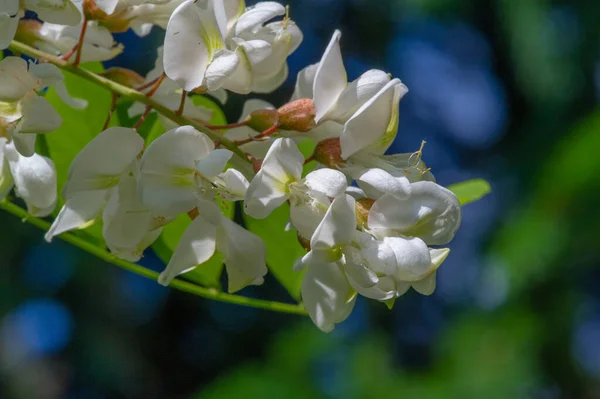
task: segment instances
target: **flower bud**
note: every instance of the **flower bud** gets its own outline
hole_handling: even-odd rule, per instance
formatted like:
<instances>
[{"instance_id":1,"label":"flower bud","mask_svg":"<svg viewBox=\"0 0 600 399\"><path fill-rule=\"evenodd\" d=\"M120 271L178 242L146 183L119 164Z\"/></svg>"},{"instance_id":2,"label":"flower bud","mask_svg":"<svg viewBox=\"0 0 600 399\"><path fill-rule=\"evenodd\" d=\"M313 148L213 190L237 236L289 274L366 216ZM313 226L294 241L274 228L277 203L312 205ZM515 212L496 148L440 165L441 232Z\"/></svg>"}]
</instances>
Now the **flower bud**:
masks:
<instances>
[{"instance_id":1,"label":"flower bud","mask_svg":"<svg viewBox=\"0 0 600 399\"><path fill-rule=\"evenodd\" d=\"M297 232L297 237L298 241L300 244L307 252L311 250L310 244L310 240L306 238L305 238L298 233Z\"/></svg>"},{"instance_id":2,"label":"flower bud","mask_svg":"<svg viewBox=\"0 0 600 399\"><path fill-rule=\"evenodd\" d=\"M344 166L345 162L341 156L341 152L340 139L336 137L320 141L317 145L313 153L313 159L322 164L326 166L335 169Z\"/></svg>"},{"instance_id":3,"label":"flower bud","mask_svg":"<svg viewBox=\"0 0 600 399\"><path fill-rule=\"evenodd\" d=\"M106 78L127 87L133 88L140 85L144 83L144 78L140 75L134 71L126 68L116 67L111 67L101 74Z\"/></svg>"},{"instance_id":4,"label":"flower bud","mask_svg":"<svg viewBox=\"0 0 600 399\"><path fill-rule=\"evenodd\" d=\"M260 170L262 166L263 160L261 159L252 158L251 160L253 169L255 173L258 173Z\"/></svg>"},{"instance_id":5,"label":"flower bud","mask_svg":"<svg viewBox=\"0 0 600 399\"><path fill-rule=\"evenodd\" d=\"M39 32L42 26L42 25L39 21L31 19L21 19L18 23L17 31L14 37L14 40L24 43L30 46L35 46L41 39L39 35Z\"/></svg>"},{"instance_id":6,"label":"flower bud","mask_svg":"<svg viewBox=\"0 0 600 399\"><path fill-rule=\"evenodd\" d=\"M301 132L306 132L314 128L316 125L315 119L316 111L315 107L311 99L304 98L286 104L278 109L277 112L279 116L279 127L285 130L289 130Z\"/></svg>"},{"instance_id":7,"label":"flower bud","mask_svg":"<svg viewBox=\"0 0 600 399\"><path fill-rule=\"evenodd\" d=\"M356 201L356 205L355 209L357 224L361 229L366 229L368 225L368 218L369 212L375 201L374 199L368 198L364 198Z\"/></svg>"},{"instance_id":8,"label":"flower bud","mask_svg":"<svg viewBox=\"0 0 600 399\"><path fill-rule=\"evenodd\" d=\"M262 132L268 129L279 125L279 118L278 111L273 109L263 109L252 112L249 116L247 120L247 126L258 132Z\"/></svg>"}]
</instances>

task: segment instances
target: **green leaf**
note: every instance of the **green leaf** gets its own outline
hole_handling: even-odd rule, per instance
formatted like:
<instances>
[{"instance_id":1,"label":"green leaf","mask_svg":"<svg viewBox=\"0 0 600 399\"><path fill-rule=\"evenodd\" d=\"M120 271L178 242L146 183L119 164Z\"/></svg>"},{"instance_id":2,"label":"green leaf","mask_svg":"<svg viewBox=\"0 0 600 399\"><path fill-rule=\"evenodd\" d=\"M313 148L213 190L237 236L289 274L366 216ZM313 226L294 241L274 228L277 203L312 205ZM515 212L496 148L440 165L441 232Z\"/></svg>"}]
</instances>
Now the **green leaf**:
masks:
<instances>
[{"instance_id":1,"label":"green leaf","mask_svg":"<svg viewBox=\"0 0 600 399\"><path fill-rule=\"evenodd\" d=\"M255 219L244 214L244 219L247 229L256 234L264 240L267 248L267 262L269 269L277 279L286 289L294 299L299 300L302 280L304 272L293 272L292 267L296 260L306 254L305 249L299 244L296 231L284 231L289 219L289 205L286 203L272 212L270 216L264 219Z\"/></svg>"},{"instance_id":2,"label":"green leaf","mask_svg":"<svg viewBox=\"0 0 600 399\"><path fill-rule=\"evenodd\" d=\"M457 196L459 200L461 205L465 205L472 202L476 201L480 199L486 195L491 192L491 186L486 180L477 178L479 179L473 179L451 185L446 187L451 191Z\"/></svg>"},{"instance_id":3,"label":"green leaf","mask_svg":"<svg viewBox=\"0 0 600 399\"><path fill-rule=\"evenodd\" d=\"M227 124L227 120L219 104L214 101L207 96L199 95L195 95L191 97L194 104L198 106L202 106L213 111L212 119L209 122L214 125L223 125Z\"/></svg>"},{"instance_id":4,"label":"green leaf","mask_svg":"<svg viewBox=\"0 0 600 399\"><path fill-rule=\"evenodd\" d=\"M152 246L153 250L162 261L167 264L177 246L181 237L191 222L191 220L187 214L182 214L165 226L161 235L157 241ZM222 256L216 253L211 259L180 277L207 287L213 287L220 288L220 278L223 269ZM221 201L220 206L224 215L232 219L233 218L235 209L233 204L229 202Z\"/></svg>"}]
</instances>

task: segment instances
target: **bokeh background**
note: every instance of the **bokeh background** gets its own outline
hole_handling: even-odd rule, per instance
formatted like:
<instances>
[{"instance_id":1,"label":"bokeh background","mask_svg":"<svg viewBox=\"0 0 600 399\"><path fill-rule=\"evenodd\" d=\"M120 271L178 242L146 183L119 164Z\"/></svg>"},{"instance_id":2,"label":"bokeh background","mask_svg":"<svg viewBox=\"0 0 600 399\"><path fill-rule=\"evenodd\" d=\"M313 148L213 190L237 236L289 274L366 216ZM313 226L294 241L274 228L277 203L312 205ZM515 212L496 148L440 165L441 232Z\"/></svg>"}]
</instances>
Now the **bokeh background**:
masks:
<instances>
[{"instance_id":1,"label":"bokeh background","mask_svg":"<svg viewBox=\"0 0 600 399\"><path fill-rule=\"evenodd\" d=\"M411 291L399 299L391 312L382 304L359 300L354 313L331 334L322 334L307 319L209 301L169 289L100 261L58 240L45 244L41 232L6 213L0 215L0 398L96 399L107 398L227 399L232 398L600 398L600 211L600 109L600 3L592 0L290 0L291 16L305 33L303 45L290 58L290 78L280 90L265 98L282 105L293 90L296 73L307 64L318 61L335 27L343 30L342 49L350 80L371 68L380 68L403 80L410 90L401 103L401 124L392 152L412 152L426 139L424 158L443 186L478 176L491 182L494 193L464 208L462 227L451 245L452 253L439 272L436 294L426 298ZM163 31L157 29L143 41L128 33L117 37L129 50L115 62L143 73L151 69ZM244 290L242 294L287 301L290 297L269 277L265 285ZM243 99L231 96L225 110L231 122L237 120ZM159 271L161 262L149 251L142 262Z\"/></svg>"}]
</instances>

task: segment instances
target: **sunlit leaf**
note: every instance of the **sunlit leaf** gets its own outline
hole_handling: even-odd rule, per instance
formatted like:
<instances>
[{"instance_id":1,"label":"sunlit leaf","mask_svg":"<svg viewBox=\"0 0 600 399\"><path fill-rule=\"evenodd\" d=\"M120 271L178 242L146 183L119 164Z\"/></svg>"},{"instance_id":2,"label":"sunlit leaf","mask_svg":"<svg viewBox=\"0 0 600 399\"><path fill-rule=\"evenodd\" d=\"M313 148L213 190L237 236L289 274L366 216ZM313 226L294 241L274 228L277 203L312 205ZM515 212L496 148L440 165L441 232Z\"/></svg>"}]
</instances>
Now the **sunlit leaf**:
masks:
<instances>
[{"instance_id":1,"label":"sunlit leaf","mask_svg":"<svg viewBox=\"0 0 600 399\"><path fill-rule=\"evenodd\" d=\"M453 184L447 187L451 191L457 196L459 200L461 205L465 205L472 202L476 201L480 199L486 195L491 192L491 186L486 180L482 179L473 179L465 181L459 183Z\"/></svg>"}]
</instances>

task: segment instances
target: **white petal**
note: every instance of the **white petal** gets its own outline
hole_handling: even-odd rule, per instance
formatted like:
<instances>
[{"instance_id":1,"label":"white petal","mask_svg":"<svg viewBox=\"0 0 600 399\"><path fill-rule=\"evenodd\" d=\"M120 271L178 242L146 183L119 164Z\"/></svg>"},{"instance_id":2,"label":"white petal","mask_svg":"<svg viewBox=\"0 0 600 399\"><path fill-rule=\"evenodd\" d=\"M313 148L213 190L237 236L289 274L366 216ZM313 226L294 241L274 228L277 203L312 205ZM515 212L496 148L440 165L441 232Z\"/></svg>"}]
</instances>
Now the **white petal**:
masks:
<instances>
[{"instance_id":1,"label":"white petal","mask_svg":"<svg viewBox=\"0 0 600 399\"><path fill-rule=\"evenodd\" d=\"M32 90L35 86L35 79L28 73L27 64L25 60L18 57L5 57L0 63L0 86L2 89L0 92L0 101L7 102L12 102L17 101L24 97L26 93Z\"/></svg>"},{"instance_id":2,"label":"white petal","mask_svg":"<svg viewBox=\"0 0 600 399\"><path fill-rule=\"evenodd\" d=\"M258 159L263 159L268 151L273 141L274 140L267 140L263 141L252 141L240 147L246 152ZM239 119L240 122L244 120L253 112L257 110L268 109L272 109L274 108L272 104L266 101L259 99L248 99L244 104L242 113ZM256 131L246 126L230 129L225 133L225 137L231 140L242 140L257 135Z\"/></svg>"},{"instance_id":3,"label":"white petal","mask_svg":"<svg viewBox=\"0 0 600 399\"><path fill-rule=\"evenodd\" d=\"M70 95L63 80L55 82L53 86L56 93L61 100L66 104L73 108L78 109L85 109L89 103L85 99L75 98Z\"/></svg>"},{"instance_id":4,"label":"white petal","mask_svg":"<svg viewBox=\"0 0 600 399\"><path fill-rule=\"evenodd\" d=\"M277 70L274 74L265 76L256 74L256 67L253 68L253 72L255 73L252 91L256 93L270 93L277 89L285 82L287 78L289 73L289 69L287 63L284 63L281 68Z\"/></svg>"},{"instance_id":5,"label":"white petal","mask_svg":"<svg viewBox=\"0 0 600 399\"><path fill-rule=\"evenodd\" d=\"M249 186L249 182L242 173L235 169L231 168L220 174L217 178L217 183L219 186L219 194L229 201L236 201L243 200Z\"/></svg>"},{"instance_id":6,"label":"white petal","mask_svg":"<svg viewBox=\"0 0 600 399\"><path fill-rule=\"evenodd\" d=\"M347 179L343 173L334 169L322 168L309 173L305 178L305 183L310 189L321 192L329 197L334 198L344 193L347 187Z\"/></svg>"},{"instance_id":7,"label":"white petal","mask_svg":"<svg viewBox=\"0 0 600 399\"><path fill-rule=\"evenodd\" d=\"M378 150L386 150L393 141L397 132L399 113L399 102L402 97L408 90L399 79L394 79L389 82L374 96L361 107L356 112L346 123L340 141L342 152L342 158L346 159L353 154L370 145L376 146Z\"/></svg>"},{"instance_id":8,"label":"white petal","mask_svg":"<svg viewBox=\"0 0 600 399\"><path fill-rule=\"evenodd\" d=\"M205 73L212 60L213 55L216 50L224 48L223 37L216 10L224 7L222 1L214 0L186 0L173 13L167 26L164 45L164 70L168 77L174 80L184 89L190 91L203 84Z\"/></svg>"},{"instance_id":9,"label":"white petal","mask_svg":"<svg viewBox=\"0 0 600 399\"><path fill-rule=\"evenodd\" d=\"M288 138L280 138L275 140L264 159L261 167L261 171L266 174L283 183L288 183L294 181L300 181L304 162L304 157L293 140Z\"/></svg>"},{"instance_id":10,"label":"white petal","mask_svg":"<svg viewBox=\"0 0 600 399\"><path fill-rule=\"evenodd\" d=\"M120 248L135 248L138 243L144 238L150 229L153 217L140 200L135 178L131 176L127 176L122 178L117 189L111 196L104 209L103 216L103 236L106 243L109 247Z\"/></svg>"},{"instance_id":11,"label":"white petal","mask_svg":"<svg viewBox=\"0 0 600 399\"><path fill-rule=\"evenodd\" d=\"M350 314L355 302L355 298L354 293L351 287L339 265L335 263L327 264L310 264L304 277L302 285L302 298L306 309L315 325L324 332L329 332L333 330L335 323L341 322Z\"/></svg>"},{"instance_id":12,"label":"white petal","mask_svg":"<svg viewBox=\"0 0 600 399\"><path fill-rule=\"evenodd\" d=\"M30 157L25 157L19 154L11 143L6 148L6 156L14 180L15 188L15 194L26 202L29 213L35 216L46 216L52 212L57 200L57 184L56 171L53 162L48 158L35 154Z\"/></svg>"},{"instance_id":13,"label":"white petal","mask_svg":"<svg viewBox=\"0 0 600 399\"><path fill-rule=\"evenodd\" d=\"M386 275L393 275L397 269L397 265L395 253L387 243L383 241L374 239L371 235L357 231L355 235L355 241L359 244L361 255L367 263L369 268L377 274L381 276Z\"/></svg>"},{"instance_id":14,"label":"white petal","mask_svg":"<svg viewBox=\"0 0 600 399\"><path fill-rule=\"evenodd\" d=\"M159 276L158 281L161 285L167 286L177 276L188 271L209 260L214 254L216 247L216 226L206 221L201 217L196 217L184 232L166 268Z\"/></svg>"},{"instance_id":15,"label":"white petal","mask_svg":"<svg viewBox=\"0 0 600 399\"><path fill-rule=\"evenodd\" d=\"M0 137L0 201L5 199L5 198L12 188L13 186L13 179L7 159L5 155L7 139L3 137Z\"/></svg>"},{"instance_id":16,"label":"white petal","mask_svg":"<svg viewBox=\"0 0 600 399\"><path fill-rule=\"evenodd\" d=\"M45 98L34 93L30 93L22 100L22 109L23 117L19 129L21 133L47 133L58 129L62 123L62 118Z\"/></svg>"},{"instance_id":17,"label":"white petal","mask_svg":"<svg viewBox=\"0 0 600 399\"><path fill-rule=\"evenodd\" d=\"M29 65L29 71L32 76L37 79L37 85L36 89L39 90L49 86L53 85L58 82L64 80L64 77L59 69L55 65L47 63L39 64L33 64L33 63Z\"/></svg>"},{"instance_id":18,"label":"white petal","mask_svg":"<svg viewBox=\"0 0 600 399\"><path fill-rule=\"evenodd\" d=\"M317 248L326 247L333 248L350 243L356 229L356 224L355 201L351 196L344 194L335 198L328 210L324 218L317 228L311 239L311 248Z\"/></svg>"},{"instance_id":19,"label":"white petal","mask_svg":"<svg viewBox=\"0 0 600 399\"><path fill-rule=\"evenodd\" d=\"M223 49L215 52L214 60L211 62L206 70L205 77L205 85L211 92L225 86L226 81L234 74L240 62L240 58L237 53Z\"/></svg>"},{"instance_id":20,"label":"white petal","mask_svg":"<svg viewBox=\"0 0 600 399\"><path fill-rule=\"evenodd\" d=\"M196 161L205 157L214 149L214 145L207 136L190 126L184 126L166 132L151 143L145 151L140 163L140 183L142 199L152 212L164 216L175 216L180 213L188 211L196 206L196 190L197 186L195 178L196 168Z\"/></svg>"},{"instance_id":21,"label":"white petal","mask_svg":"<svg viewBox=\"0 0 600 399\"><path fill-rule=\"evenodd\" d=\"M96 5L104 12L109 15L113 13L115 10L119 2L119 0L95 0Z\"/></svg>"},{"instance_id":22,"label":"white petal","mask_svg":"<svg viewBox=\"0 0 600 399\"><path fill-rule=\"evenodd\" d=\"M243 48L246 52L248 58L251 64L253 65L263 61L270 56L272 52L272 48L270 43L264 40L244 40L237 38L233 38L234 42Z\"/></svg>"},{"instance_id":23,"label":"white petal","mask_svg":"<svg viewBox=\"0 0 600 399\"><path fill-rule=\"evenodd\" d=\"M129 171L138 154L143 150L144 140L135 130L121 127L112 127L102 132L86 145L74 159L69 169L68 180L63 190L63 197L68 200L72 194L78 191L105 189L116 186L119 181L120 176Z\"/></svg>"},{"instance_id":24,"label":"white petal","mask_svg":"<svg viewBox=\"0 0 600 399\"><path fill-rule=\"evenodd\" d=\"M15 35L18 25L19 18L16 15L17 11L13 13L0 12L0 50L4 50L9 46ZM13 2L17 4L17 8L18 10L18 2Z\"/></svg>"},{"instance_id":25,"label":"white petal","mask_svg":"<svg viewBox=\"0 0 600 399\"><path fill-rule=\"evenodd\" d=\"M336 121L342 124L346 122L360 107L376 95L390 80L390 76L382 70L369 70L362 75L357 79L347 85L339 96L336 102L327 114L327 119Z\"/></svg>"},{"instance_id":26,"label":"white petal","mask_svg":"<svg viewBox=\"0 0 600 399\"><path fill-rule=\"evenodd\" d=\"M393 298L397 296L397 284L389 277L385 277L379 278L376 284L370 287L366 287L362 286L353 280L352 276L348 275L348 280L352 286L359 294L368 298L380 301L385 301ZM407 284L408 285L407 289L411 286Z\"/></svg>"},{"instance_id":27,"label":"white petal","mask_svg":"<svg viewBox=\"0 0 600 399\"><path fill-rule=\"evenodd\" d=\"M420 280L426 276L431 272L431 266L432 262L429 250L427 246L421 239L414 237L405 238L401 237L385 237L383 241L391 247L395 254L398 268L394 276L395 279L406 282L412 282Z\"/></svg>"},{"instance_id":28,"label":"white petal","mask_svg":"<svg viewBox=\"0 0 600 399\"><path fill-rule=\"evenodd\" d=\"M37 13L38 18L44 21L57 24L74 26L82 22L82 13L71 0L54 0L50 1L30 0L24 0L24 7Z\"/></svg>"},{"instance_id":29,"label":"white petal","mask_svg":"<svg viewBox=\"0 0 600 399\"><path fill-rule=\"evenodd\" d=\"M409 197L402 200L387 194L375 201L369 213L368 224L371 229L382 229L393 230L405 235L419 237L430 245L443 245L451 241L460 225L461 219L461 209L457 198L452 192L432 182L424 181L411 184L411 193Z\"/></svg>"},{"instance_id":30,"label":"white petal","mask_svg":"<svg viewBox=\"0 0 600 399\"><path fill-rule=\"evenodd\" d=\"M99 190L95 191L79 192L74 194L71 198L67 200L45 236L46 241L50 242L54 236L70 230L83 228L87 226L96 218L105 202L109 190Z\"/></svg>"},{"instance_id":31,"label":"white petal","mask_svg":"<svg viewBox=\"0 0 600 399\"><path fill-rule=\"evenodd\" d=\"M348 259L353 257L347 253L353 251L360 252L355 248L347 247L344 252L346 256L346 261L344 267L346 274L358 287L369 288L373 287L379 280L375 272L374 272L361 263L356 263Z\"/></svg>"},{"instance_id":32,"label":"white petal","mask_svg":"<svg viewBox=\"0 0 600 399\"><path fill-rule=\"evenodd\" d=\"M235 36L239 37L248 32L256 33L262 26L266 22L278 16L284 15L286 11L284 6L278 3L270 1L263 2L260 2L253 7L246 10L239 18L235 26Z\"/></svg>"},{"instance_id":33,"label":"white petal","mask_svg":"<svg viewBox=\"0 0 600 399\"><path fill-rule=\"evenodd\" d=\"M357 200L368 198L366 194L363 190L358 187L352 186L348 186L345 191L345 193L350 195Z\"/></svg>"},{"instance_id":34,"label":"white petal","mask_svg":"<svg viewBox=\"0 0 600 399\"><path fill-rule=\"evenodd\" d=\"M249 285L259 285L263 283L264 277L268 271L265 263L266 249L265 245L261 238L246 230L229 219L223 216L221 222L217 235L217 250L222 253L228 276L228 290L231 294Z\"/></svg>"},{"instance_id":35,"label":"white petal","mask_svg":"<svg viewBox=\"0 0 600 399\"><path fill-rule=\"evenodd\" d=\"M323 55L315 74L313 89L313 101L316 108L316 115L315 119L318 123L335 103L347 84L347 77L343 62L339 45L339 41L341 37L341 32L336 29L329 44Z\"/></svg>"},{"instance_id":36,"label":"white petal","mask_svg":"<svg viewBox=\"0 0 600 399\"><path fill-rule=\"evenodd\" d=\"M318 69L319 64L317 63L308 66L303 69L298 73L294 92L292 98L294 100L304 98L313 99L313 86L317 69Z\"/></svg>"},{"instance_id":37,"label":"white petal","mask_svg":"<svg viewBox=\"0 0 600 399\"><path fill-rule=\"evenodd\" d=\"M364 191L367 196L375 199L380 197L384 194L390 194L401 199L407 198L410 194L411 190L411 185L406 177L395 177L381 169L367 169L356 178L357 183Z\"/></svg>"},{"instance_id":38,"label":"white petal","mask_svg":"<svg viewBox=\"0 0 600 399\"><path fill-rule=\"evenodd\" d=\"M17 131L13 131L11 135L12 137L13 143L17 151L22 155L26 157L32 156L35 152L36 134L24 133L26 134L21 133Z\"/></svg>"},{"instance_id":39,"label":"white petal","mask_svg":"<svg viewBox=\"0 0 600 399\"><path fill-rule=\"evenodd\" d=\"M288 199L287 186L280 181L261 171L252 179L246 193L244 203L244 210L246 214L255 218L262 219L266 217L275 209L280 206Z\"/></svg>"},{"instance_id":40,"label":"white petal","mask_svg":"<svg viewBox=\"0 0 600 399\"><path fill-rule=\"evenodd\" d=\"M196 170L201 173L204 177L212 178L222 172L225 168L228 162L233 154L230 150L224 149L216 149L212 151L205 157L196 161L195 164Z\"/></svg>"},{"instance_id":41,"label":"white petal","mask_svg":"<svg viewBox=\"0 0 600 399\"><path fill-rule=\"evenodd\" d=\"M435 291L436 285L436 272L433 272L432 274L425 278L421 280L411 283L412 287L418 292L423 295L431 295Z\"/></svg>"},{"instance_id":42,"label":"white petal","mask_svg":"<svg viewBox=\"0 0 600 399\"><path fill-rule=\"evenodd\" d=\"M225 12L227 19L227 24L228 30L231 30L238 19L245 11L245 0L224 0L224 4Z\"/></svg>"},{"instance_id":43,"label":"white petal","mask_svg":"<svg viewBox=\"0 0 600 399\"><path fill-rule=\"evenodd\" d=\"M293 226L299 235L307 239L310 239L323 219L330 204L329 200L326 196L322 195L320 196L316 196L308 203L303 201L298 203L291 201L290 214L290 219Z\"/></svg>"}]
</instances>

